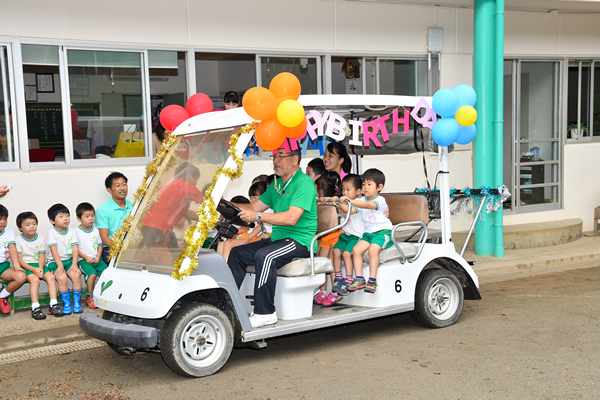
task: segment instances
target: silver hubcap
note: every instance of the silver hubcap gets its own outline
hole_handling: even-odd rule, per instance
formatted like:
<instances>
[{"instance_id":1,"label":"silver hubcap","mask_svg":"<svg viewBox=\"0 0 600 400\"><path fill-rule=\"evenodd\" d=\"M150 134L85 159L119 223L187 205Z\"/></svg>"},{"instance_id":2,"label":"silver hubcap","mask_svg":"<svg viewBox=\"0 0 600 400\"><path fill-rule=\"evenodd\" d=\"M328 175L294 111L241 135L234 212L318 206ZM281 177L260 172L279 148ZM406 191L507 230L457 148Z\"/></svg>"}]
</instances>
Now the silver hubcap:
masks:
<instances>
[{"instance_id":1,"label":"silver hubcap","mask_svg":"<svg viewBox=\"0 0 600 400\"><path fill-rule=\"evenodd\" d=\"M225 332L224 327L220 321L214 317L205 315L195 318L184 328L180 343L181 350L184 355L187 362L195 366L202 367L211 365L219 359L224 350L225 340L224 336Z\"/></svg>"},{"instance_id":2,"label":"silver hubcap","mask_svg":"<svg viewBox=\"0 0 600 400\"><path fill-rule=\"evenodd\" d=\"M458 299L459 297L458 290L454 282L446 278L441 278L434 282L429 292L428 301L428 305L430 310L436 319L443 320L450 319L455 313L459 304Z\"/></svg>"}]
</instances>

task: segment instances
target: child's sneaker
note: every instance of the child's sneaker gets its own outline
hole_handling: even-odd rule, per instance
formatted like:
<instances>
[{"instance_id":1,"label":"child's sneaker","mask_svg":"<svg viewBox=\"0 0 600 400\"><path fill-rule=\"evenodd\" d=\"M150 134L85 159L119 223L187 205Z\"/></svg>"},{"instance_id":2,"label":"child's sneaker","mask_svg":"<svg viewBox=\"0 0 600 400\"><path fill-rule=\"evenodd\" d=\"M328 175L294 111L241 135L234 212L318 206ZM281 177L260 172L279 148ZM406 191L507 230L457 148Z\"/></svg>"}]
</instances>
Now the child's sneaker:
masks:
<instances>
[{"instance_id":1,"label":"child's sneaker","mask_svg":"<svg viewBox=\"0 0 600 400\"><path fill-rule=\"evenodd\" d=\"M46 319L46 317L41 310L41 309L42 308L38 307L33 310L32 311L32 317L36 320L41 320Z\"/></svg>"},{"instance_id":2,"label":"child's sneaker","mask_svg":"<svg viewBox=\"0 0 600 400\"><path fill-rule=\"evenodd\" d=\"M49 315L53 315L56 317L60 317L64 315L62 310L58 304L56 304L49 306L48 316Z\"/></svg>"},{"instance_id":3,"label":"child's sneaker","mask_svg":"<svg viewBox=\"0 0 600 400\"><path fill-rule=\"evenodd\" d=\"M347 291L348 284L345 278L336 278L335 281L332 291L342 296L345 296L349 294L348 289Z\"/></svg>"},{"instance_id":4,"label":"child's sneaker","mask_svg":"<svg viewBox=\"0 0 600 400\"><path fill-rule=\"evenodd\" d=\"M322 305L325 300L327 296L324 291L320 291L317 295L314 301L315 305L316 304Z\"/></svg>"},{"instance_id":5,"label":"child's sneaker","mask_svg":"<svg viewBox=\"0 0 600 400\"><path fill-rule=\"evenodd\" d=\"M364 278L355 278L351 285L346 289L350 292L365 288L367 284Z\"/></svg>"},{"instance_id":6,"label":"child's sneaker","mask_svg":"<svg viewBox=\"0 0 600 400\"><path fill-rule=\"evenodd\" d=\"M330 306L342 300L342 296L339 295L335 293L331 292L322 303L323 306Z\"/></svg>"},{"instance_id":7,"label":"child's sneaker","mask_svg":"<svg viewBox=\"0 0 600 400\"><path fill-rule=\"evenodd\" d=\"M371 293L375 293L377 289L377 285L376 281L369 280L364 290L366 292Z\"/></svg>"},{"instance_id":8,"label":"child's sneaker","mask_svg":"<svg viewBox=\"0 0 600 400\"><path fill-rule=\"evenodd\" d=\"M8 298L1 298L0 301L0 312L6 314L10 313L11 309L10 304L8 300Z\"/></svg>"},{"instance_id":9,"label":"child's sneaker","mask_svg":"<svg viewBox=\"0 0 600 400\"><path fill-rule=\"evenodd\" d=\"M95 309L99 308L94 304L93 297L89 296L87 296L86 299L87 304L90 308Z\"/></svg>"}]
</instances>

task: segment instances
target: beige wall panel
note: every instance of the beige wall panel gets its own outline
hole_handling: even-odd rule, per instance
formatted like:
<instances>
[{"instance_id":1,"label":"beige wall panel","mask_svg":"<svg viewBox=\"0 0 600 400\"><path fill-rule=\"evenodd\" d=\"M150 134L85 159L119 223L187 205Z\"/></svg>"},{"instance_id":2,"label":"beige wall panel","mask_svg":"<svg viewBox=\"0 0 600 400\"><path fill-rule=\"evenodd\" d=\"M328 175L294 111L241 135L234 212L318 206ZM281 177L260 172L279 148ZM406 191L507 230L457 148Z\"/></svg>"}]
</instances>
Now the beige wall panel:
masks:
<instances>
[{"instance_id":1,"label":"beige wall panel","mask_svg":"<svg viewBox=\"0 0 600 400\"><path fill-rule=\"evenodd\" d=\"M457 40L456 49L456 53L464 53L473 54L473 43L474 21L474 11L471 9L456 9L457 17L456 27L457 31L456 42Z\"/></svg>"},{"instance_id":2,"label":"beige wall panel","mask_svg":"<svg viewBox=\"0 0 600 400\"><path fill-rule=\"evenodd\" d=\"M183 45L187 43L186 15L186 0L170 0L168 4L154 0L147 1L139 0L106 0L94 2L67 0L59 2L44 2L29 0L2 2L0 6L0 15L10 15L10 19L5 17L0 25L0 35L27 38L37 38L76 41L91 41L108 42Z\"/></svg>"},{"instance_id":3,"label":"beige wall panel","mask_svg":"<svg viewBox=\"0 0 600 400\"><path fill-rule=\"evenodd\" d=\"M600 189L600 176L597 172L599 169L598 156L600 153L600 143L588 143L586 144L568 144L564 146L564 162L566 166L571 166L571 168L565 168L564 173L564 182L565 190L585 188L590 188L594 187ZM600 197L595 197L596 206L600 205Z\"/></svg>"},{"instance_id":4,"label":"beige wall panel","mask_svg":"<svg viewBox=\"0 0 600 400\"><path fill-rule=\"evenodd\" d=\"M282 50L317 49L331 49L334 45L334 3L314 0L296 1L261 0L251 2L239 0L235 0L225 3L213 1L196 2L189 1L190 23L190 44L196 46L275 49Z\"/></svg>"},{"instance_id":5,"label":"beige wall panel","mask_svg":"<svg viewBox=\"0 0 600 400\"><path fill-rule=\"evenodd\" d=\"M558 55L560 50L559 33L559 22L558 18L552 19L548 13L518 12L507 11L505 14L505 54L510 55Z\"/></svg>"},{"instance_id":6,"label":"beige wall panel","mask_svg":"<svg viewBox=\"0 0 600 400\"><path fill-rule=\"evenodd\" d=\"M443 53L455 53L457 50L457 13L455 9L445 8L437 8L436 13L435 24L430 27L438 27L443 29Z\"/></svg>"},{"instance_id":7,"label":"beige wall panel","mask_svg":"<svg viewBox=\"0 0 600 400\"><path fill-rule=\"evenodd\" d=\"M426 53L426 40L427 28L435 26L435 8L429 7L399 6L374 3L336 3L336 45L335 50L390 53L415 53L419 54Z\"/></svg>"},{"instance_id":8,"label":"beige wall panel","mask_svg":"<svg viewBox=\"0 0 600 400\"><path fill-rule=\"evenodd\" d=\"M440 88L452 88L460 84L466 84L473 85L473 56L470 54L449 54L443 53L441 59L441 71Z\"/></svg>"},{"instance_id":9,"label":"beige wall panel","mask_svg":"<svg viewBox=\"0 0 600 400\"><path fill-rule=\"evenodd\" d=\"M561 25L560 29L561 33L560 40L560 53L567 55L596 55L600 54L600 15L596 14L590 15L565 15L560 17Z\"/></svg>"}]
</instances>

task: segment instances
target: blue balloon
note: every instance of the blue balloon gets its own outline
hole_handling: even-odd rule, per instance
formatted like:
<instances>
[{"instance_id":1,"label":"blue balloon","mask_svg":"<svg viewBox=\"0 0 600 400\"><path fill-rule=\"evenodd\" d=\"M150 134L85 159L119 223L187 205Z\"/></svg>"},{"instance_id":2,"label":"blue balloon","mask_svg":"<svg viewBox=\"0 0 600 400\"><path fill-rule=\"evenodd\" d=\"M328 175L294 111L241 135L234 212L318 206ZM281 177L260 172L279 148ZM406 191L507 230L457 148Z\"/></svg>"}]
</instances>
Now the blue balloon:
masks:
<instances>
[{"instance_id":1,"label":"blue balloon","mask_svg":"<svg viewBox=\"0 0 600 400\"><path fill-rule=\"evenodd\" d=\"M477 96L475 91L470 85L462 84L455 87L453 91L459 99L459 108L466 105L474 107L477 100Z\"/></svg>"},{"instance_id":2,"label":"blue balloon","mask_svg":"<svg viewBox=\"0 0 600 400\"><path fill-rule=\"evenodd\" d=\"M453 117L459 107L459 99L457 95L450 89L445 88L437 91L434 95L432 100L432 104L433 108L436 113L444 118Z\"/></svg>"},{"instance_id":3,"label":"blue balloon","mask_svg":"<svg viewBox=\"0 0 600 400\"><path fill-rule=\"evenodd\" d=\"M459 132L458 136L456 140L456 143L463 145L465 145L473 141L476 135L476 127L474 123L473 125L467 126L459 126Z\"/></svg>"},{"instance_id":4,"label":"blue balloon","mask_svg":"<svg viewBox=\"0 0 600 400\"><path fill-rule=\"evenodd\" d=\"M457 121L453 118L444 118L437 121L433 127L431 132L432 138L437 145L441 146L449 146L455 142L459 134L460 126Z\"/></svg>"}]
</instances>

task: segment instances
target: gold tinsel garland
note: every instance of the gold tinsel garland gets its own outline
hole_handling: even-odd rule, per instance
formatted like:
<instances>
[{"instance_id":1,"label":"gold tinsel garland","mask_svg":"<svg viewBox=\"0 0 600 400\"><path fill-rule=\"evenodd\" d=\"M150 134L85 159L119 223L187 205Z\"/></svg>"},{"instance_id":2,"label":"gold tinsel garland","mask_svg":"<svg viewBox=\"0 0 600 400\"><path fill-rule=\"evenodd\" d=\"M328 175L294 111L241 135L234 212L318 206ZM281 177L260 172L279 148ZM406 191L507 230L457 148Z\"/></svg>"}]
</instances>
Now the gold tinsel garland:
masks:
<instances>
[{"instance_id":1,"label":"gold tinsel garland","mask_svg":"<svg viewBox=\"0 0 600 400\"><path fill-rule=\"evenodd\" d=\"M146 194L149 179L157 173L161 163L166 156L169 149L174 145L179 142L179 138L166 131L164 139L152 162L146 166L146 173L142 183L134 195L134 205L140 202L141 200ZM131 226L134 217L130 215L124 219L120 228L115 232L111 238L113 244L110 249L109 255L109 259L116 257L122 249L123 241Z\"/></svg>"},{"instance_id":2,"label":"gold tinsel garland","mask_svg":"<svg viewBox=\"0 0 600 400\"><path fill-rule=\"evenodd\" d=\"M184 237L187 245L186 249L180 253L174 264L174 270L172 277L179 280L189 276L198 266L197 254L207 238L210 230L213 229L218 221L218 215L215 203L212 197L212 192L217 181L222 174L233 180L238 178L242 175L243 167L243 158L235 153L235 147L241 135L244 134L252 133L256 127L257 123L253 122L239 129L230 139L229 153L236 164L237 168L234 170L227 168L219 168L214 174L209 187L206 191L205 198L201 204L197 212L199 219L197 223L189 227L186 232ZM185 271L181 273L181 267L183 262L186 258L190 258L190 267ZM197 230L200 236L194 241L194 235Z\"/></svg>"}]
</instances>

